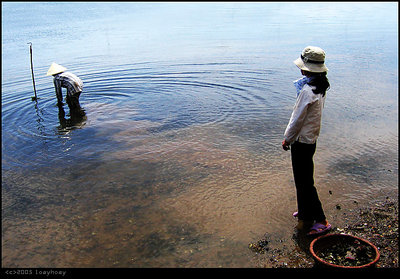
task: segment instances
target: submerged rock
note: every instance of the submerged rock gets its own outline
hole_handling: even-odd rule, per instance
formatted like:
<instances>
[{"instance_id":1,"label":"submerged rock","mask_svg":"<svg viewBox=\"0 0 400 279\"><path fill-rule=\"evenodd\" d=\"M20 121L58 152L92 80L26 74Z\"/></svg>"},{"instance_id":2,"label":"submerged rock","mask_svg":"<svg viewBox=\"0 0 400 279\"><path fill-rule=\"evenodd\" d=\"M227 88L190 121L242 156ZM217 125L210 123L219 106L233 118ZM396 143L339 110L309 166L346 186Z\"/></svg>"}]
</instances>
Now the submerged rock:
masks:
<instances>
[{"instance_id":1,"label":"submerged rock","mask_svg":"<svg viewBox=\"0 0 400 279\"><path fill-rule=\"evenodd\" d=\"M258 253L262 254L269 250L268 246L267 248L268 242L266 239L262 239L255 243L250 243L248 248L257 253Z\"/></svg>"}]
</instances>

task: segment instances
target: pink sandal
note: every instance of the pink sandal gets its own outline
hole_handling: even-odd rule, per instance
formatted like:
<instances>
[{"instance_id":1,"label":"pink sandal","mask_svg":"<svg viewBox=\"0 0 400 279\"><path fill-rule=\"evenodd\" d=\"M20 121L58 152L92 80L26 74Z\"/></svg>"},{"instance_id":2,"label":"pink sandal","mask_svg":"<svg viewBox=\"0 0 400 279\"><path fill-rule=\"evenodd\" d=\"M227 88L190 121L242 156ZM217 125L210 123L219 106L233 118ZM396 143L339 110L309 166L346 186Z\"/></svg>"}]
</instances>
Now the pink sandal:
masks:
<instances>
[{"instance_id":1,"label":"pink sandal","mask_svg":"<svg viewBox=\"0 0 400 279\"><path fill-rule=\"evenodd\" d=\"M331 225L330 224L326 225L326 226L320 223L315 223L310 229L310 231L306 234L309 236L320 235L327 232L331 229ZM315 233L312 233L312 231L315 231Z\"/></svg>"}]
</instances>

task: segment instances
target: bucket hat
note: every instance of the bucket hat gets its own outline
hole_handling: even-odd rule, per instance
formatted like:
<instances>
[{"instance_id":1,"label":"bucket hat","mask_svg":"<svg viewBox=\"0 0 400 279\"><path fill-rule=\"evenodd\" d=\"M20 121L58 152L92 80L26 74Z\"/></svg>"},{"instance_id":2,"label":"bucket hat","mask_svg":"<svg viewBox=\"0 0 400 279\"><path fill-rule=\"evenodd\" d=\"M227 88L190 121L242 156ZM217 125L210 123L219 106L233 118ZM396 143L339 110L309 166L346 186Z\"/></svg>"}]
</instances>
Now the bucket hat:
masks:
<instances>
[{"instance_id":1,"label":"bucket hat","mask_svg":"<svg viewBox=\"0 0 400 279\"><path fill-rule=\"evenodd\" d=\"M49 76L64 72L64 71L68 70L66 68L53 62L50 67L46 75Z\"/></svg>"},{"instance_id":2,"label":"bucket hat","mask_svg":"<svg viewBox=\"0 0 400 279\"><path fill-rule=\"evenodd\" d=\"M294 61L294 63L299 69L304 70L310 72L319 73L328 71L328 69L325 65L325 54L324 50L318 47L310 46L309 46L303 49L300 57Z\"/></svg>"}]
</instances>

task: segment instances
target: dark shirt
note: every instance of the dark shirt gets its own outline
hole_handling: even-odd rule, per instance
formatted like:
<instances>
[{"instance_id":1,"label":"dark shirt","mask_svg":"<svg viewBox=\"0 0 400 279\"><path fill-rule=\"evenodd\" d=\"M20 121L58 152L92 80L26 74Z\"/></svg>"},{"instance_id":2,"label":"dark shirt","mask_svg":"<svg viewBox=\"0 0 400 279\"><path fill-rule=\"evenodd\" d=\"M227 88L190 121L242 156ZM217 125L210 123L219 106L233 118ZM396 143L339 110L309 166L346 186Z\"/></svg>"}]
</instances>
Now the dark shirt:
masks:
<instances>
[{"instance_id":1,"label":"dark shirt","mask_svg":"<svg viewBox=\"0 0 400 279\"><path fill-rule=\"evenodd\" d=\"M62 93L61 89L62 87L67 89L67 95L72 96L77 93L83 92L82 91L83 87L83 83L81 79L75 75L69 72L64 72L54 76L54 84L56 92L57 98L62 101Z\"/></svg>"}]
</instances>

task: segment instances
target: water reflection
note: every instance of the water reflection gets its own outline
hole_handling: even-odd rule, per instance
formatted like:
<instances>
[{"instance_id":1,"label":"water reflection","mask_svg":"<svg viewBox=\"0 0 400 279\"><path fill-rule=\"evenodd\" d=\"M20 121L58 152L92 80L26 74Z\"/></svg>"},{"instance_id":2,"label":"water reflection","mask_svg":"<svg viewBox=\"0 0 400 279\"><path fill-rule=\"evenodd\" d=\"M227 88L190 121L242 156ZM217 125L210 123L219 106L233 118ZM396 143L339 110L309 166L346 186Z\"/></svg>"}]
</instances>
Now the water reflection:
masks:
<instances>
[{"instance_id":1,"label":"water reflection","mask_svg":"<svg viewBox=\"0 0 400 279\"><path fill-rule=\"evenodd\" d=\"M37 100L35 100L35 109L37 118L36 120L37 124L37 128L39 135L44 136L46 132L45 131L45 125L42 123L44 122L43 115L43 109L39 109L39 105Z\"/></svg>"},{"instance_id":2,"label":"water reflection","mask_svg":"<svg viewBox=\"0 0 400 279\"><path fill-rule=\"evenodd\" d=\"M67 134L73 130L76 129L82 128L86 123L87 117L85 111L82 109L76 109L70 110L69 116L66 120L65 115L65 111L62 105L59 105L58 108L59 109L58 116L60 125L57 127L59 135L63 135Z\"/></svg>"}]
</instances>

